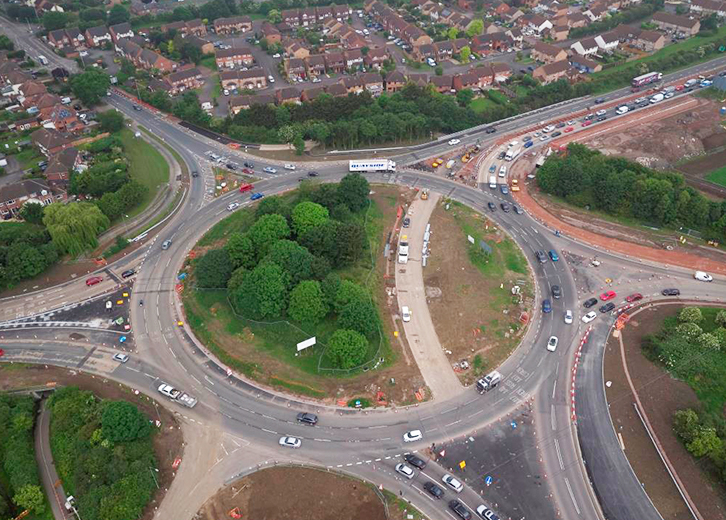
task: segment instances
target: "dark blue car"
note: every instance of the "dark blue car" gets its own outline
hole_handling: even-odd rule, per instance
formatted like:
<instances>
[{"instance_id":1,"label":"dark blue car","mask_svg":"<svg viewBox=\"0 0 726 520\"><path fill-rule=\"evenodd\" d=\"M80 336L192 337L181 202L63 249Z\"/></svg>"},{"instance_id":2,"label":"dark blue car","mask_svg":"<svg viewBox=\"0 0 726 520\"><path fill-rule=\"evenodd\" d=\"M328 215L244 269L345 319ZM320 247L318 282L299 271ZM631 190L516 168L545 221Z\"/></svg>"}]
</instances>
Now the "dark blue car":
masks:
<instances>
[{"instance_id":1,"label":"dark blue car","mask_svg":"<svg viewBox=\"0 0 726 520\"><path fill-rule=\"evenodd\" d=\"M532 146L533 146L534 143L531 141L529 141L524 144L524 148L528 148Z\"/></svg>"},{"instance_id":2,"label":"dark blue car","mask_svg":"<svg viewBox=\"0 0 726 520\"><path fill-rule=\"evenodd\" d=\"M253 193L249 199L253 201L263 198L264 195L262 193L256 192L258 193Z\"/></svg>"},{"instance_id":3,"label":"dark blue car","mask_svg":"<svg viewBox=\"0 0 726 520\"><path fill-rule=\"evenodd\" d=\"M550 313L552 310L551 301L548 299L544 299L542 303L542 309L543 313Z\"/></svg>"}]
</instances>

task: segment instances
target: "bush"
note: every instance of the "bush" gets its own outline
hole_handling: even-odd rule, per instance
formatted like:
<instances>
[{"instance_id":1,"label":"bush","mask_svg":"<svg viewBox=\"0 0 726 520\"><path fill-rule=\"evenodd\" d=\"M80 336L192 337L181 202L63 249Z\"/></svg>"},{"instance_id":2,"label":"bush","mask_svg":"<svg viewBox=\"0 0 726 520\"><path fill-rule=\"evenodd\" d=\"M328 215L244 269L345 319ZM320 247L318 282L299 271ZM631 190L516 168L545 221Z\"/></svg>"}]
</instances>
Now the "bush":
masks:
<instances>
[{"instance_id":1,"label":"bush","mask_svg":"<svg viewBox=\"0 0 726 520\"><path fill-rule=\"evenodd\" d=\"M684 442L689 443L694 439L698 432L700 420L698 414L693 409L677 410L673 418L673 427L674 431Z\"/></svg>"},{"instance_id":2,"label":"bush","mask_svg":"<svg viewBox=\"0 0 726 520\"><path fill-rule=\"evenodd\" d=\"M685 323L695 323L697 324L703 321L703 315L700 308L696 307L684 307L680 312L678 318L680 322Z\"/></svg>"},{"instance_id":3,"label":"bush","mask_svg":"<svg viewBox=\"0 0 726 520\"><path fill-rule=\"evenodd\" d=\"M364 336L357 332L352 330L339 329L333 333L327 345L326 354L332 361L334 366L341 369L349 369L361 364L365 360L368 344Z\"/></svg>"},{"instance_id":4,"label":"bush","mask_svg":"<svg viewBox=\"0 0 726 520\"><path fill-rule=\"evenodd\" d=\"M134 404L123 401L108 402L102 412L101 420L103 437L115 443L118 442L131 441L146 437L150 434L150 429L149 422Z\"/></svg>"},{"instance_id":5,"label":"bush","mask_svg":"<svg viewBox=\"0 0 726 520\"><path fill-rule=\"evenodd\" d=\"M213 249L208 251L205 255L198 260L195 270L197 285L201 288L205 288L222 289L227 287L227 283L232 274L233 266L227 249Z\"/></svg>"},{"instance_id":6,"label":"bush","mask_svg":"<svg viewBox=\"0 0 726 520\"><path fill-rule=\"evenodd\" d=\"M304 324L316 324L325 317L328 311L328 307L325 301L323 293L319 282L312 280L307 280L299 283L291 292L288 313L294 320Z\"/></svg>"}]
</instances>

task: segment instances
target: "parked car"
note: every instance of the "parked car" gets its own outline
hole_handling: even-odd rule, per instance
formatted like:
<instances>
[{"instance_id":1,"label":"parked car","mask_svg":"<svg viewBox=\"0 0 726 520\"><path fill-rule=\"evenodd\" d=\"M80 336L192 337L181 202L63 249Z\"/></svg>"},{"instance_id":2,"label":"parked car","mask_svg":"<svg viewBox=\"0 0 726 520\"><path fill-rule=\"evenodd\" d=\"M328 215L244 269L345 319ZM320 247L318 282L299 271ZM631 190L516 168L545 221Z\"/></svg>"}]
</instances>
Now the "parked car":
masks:
<instances>
[{"instance_id":1,"label":"parked car","mask_svg":"<svg viewBox=\"0 0 726 520\"><path fill-rule=\"evenodd\" d=\"M603 301L607 301L612 299L616 297L616 292L611 290L605 292L600 295L600 299Z\"/></svg>"},{"instance_id":2,"label":"parked car","mask_svg":"<svg viewBox=\"0 0 726 520\"><path fill-rule=\"evenodd\" d=\"M413 469L405 464L401 463L400 463L395 466L396 473L397 472L402 475L408 479L412 479L415 475L415 473Z\"/></svg>"},{"instance_id":3,"label":"parked car","mask_svg":"<svg viewBox=\"0 0 726 520\"><path fill-rule=\"evenodd\" d=\"M509 194L509 190L508 185L504 184L501 184L500 186L500 190L503 195L505 195Z\"/></svg>"},{"instance_id":4,"label":"parked car","mask_svg":"<svg viewBox=\"0 0 726 520\"><path fill-rule=\"evenodd\" d=\"M460 493L464 490L463 484L452 475L446 473L442 478L442 480L445 484L456 492Z\"/></svg>"},{"instance_id":5,"label":"parked car","mask_svg":"<svg viewBox=\"0 0 726 520\"><path fill-rule=\"evenodd\" d=\"M127 354L121 353L117 353L113 355L113 359L121 363L125 363L129 360L129 356Z\"/></svg>"},{"instance_id":6,"label":"parked car","mask_svg":"<svg viewBox=\"0 0 726 520\"><path fill-rule=\"evenodd\" d=\"M675 288L667 288L662 291L662 295L667 296L676 296L680 295L680 290Z\"/></svg>"},{"instance_id":7,"label":"parked car","mask_svg":"<svg viewBox=\"0 0 726 520\"><path fill-rule=\"evenodd\" d=\"M595 298L591 298L587 300L586 300L583 305L586 308L590 308L598 303L598 300Z\"/></svg>"},{"instance_id":8,"label":"parked car","mask_svg":"<svg viewBox=\"0 0 726 520\"><path fill-rule=\"evenodd\" d=\"M492 510L488 508L484 505L479 505L476 510L477 514L484 520L499 520L499 518Z\"/></svg>"},{"instance_id":9,"label":"parked car","mask_svg":"<svg viewBox=\"0 0 726 520\"><path fill-rule=\"evenodd\" d=\"M403 228L408 228L410 225L411 220L409 217L405 217L403 220Z\"/></svg>"}]
</instances>

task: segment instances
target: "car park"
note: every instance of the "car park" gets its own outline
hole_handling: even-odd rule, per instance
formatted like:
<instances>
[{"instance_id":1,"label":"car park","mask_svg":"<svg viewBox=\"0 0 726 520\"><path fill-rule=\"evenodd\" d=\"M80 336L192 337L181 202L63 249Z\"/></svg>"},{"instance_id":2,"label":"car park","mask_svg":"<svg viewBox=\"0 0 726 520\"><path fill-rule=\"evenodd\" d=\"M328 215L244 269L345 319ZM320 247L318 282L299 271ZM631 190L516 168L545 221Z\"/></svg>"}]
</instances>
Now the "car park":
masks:
<instances>
[{"instance_id":1,"label":"car park","mask_svg":"<svg viewBox=\"0 0 726 520\"><path fill-rule=\"evenodd\" d=\"M495 212L496 211L496 207L494 203L493 202L489 202L488 205L488 207L491 212Z\"/></svg>"},{"instance_id":2,"label":"car park","mask_svg":"<svg viewBox=\"0 0 726 520\"><path fill-rule=\"evenodd\" d=\"M488 508L484 505L479 505L476 510L477 514L484 520L499 520L499 518L492 510Z\"/></svg>"},{"instance_id":3,"label":"car park","mask_svg":"<svg viewBox=\"0 0 726 520\"><path fill-rule=\"evenodd\" d=\"M558 285L553 285L551 289L552 295L554 299L560 299L562 295L562 291L560 286Z\"/></svg>"},{"instance_id":4,"label":"car park","mask_svg":"<svg viewBox=\"0 0 726 520\"><path fill-rule=\"evenodd\" d=\"M444 490L436 484L432 482L425 482L423 487L432 496L437 499L441 499L445 494Z\"/></svg>"},{"instance_id":5,"label":"car park","mask_svg":"<svg viewBox=\"0 0 726 520\"><path fill-rule=\"evenodd\" d=\"M227 207L227 211L233 211L241 206L239 202L231 202Z\"/></svg>"},{"instance_id":6,"label":"car park","mask_svg":"<svg viewBox=\"0 0 726 520\"><path fill-rule=\"evenodd\" d=\"M611 290L612 291L607 291L603 293L599 296L602 301L607 301L616 297L616 292Z\"/></svg>"},{"instance_id":7,"label":"car park","mask_svg":"<svg viewBox=\"0 0 726 520\"><path fill-rule=\"evenodd\" d=\"M679 289L671 288L667 288L662 291L662 295L667 296L676 296L680 295L680 291Z\"/></svg>"},{"instance_id":8,"label":"car park","mask_svg":"<svg viewBox=\"0 0 726 520\"><path fill-rule=\"evenodd\" d=\"M626 297L626 301L630 303L643 299L643 295L639 293L634 293Z\"/></svg>"},{"instance_id":9,"label":"car park","mask_svg":"<svg viewBox=\"0 0 726 520\"><path fill-rule=\"evenodd\" d=\"M502 202L500 205L501 208L503 212L508 213L510 210L510 205L506 202Z\"/></svg>"},{"instance_id":10,"label":"car park","mask_svg":"<svg viewBox=\"0 0 726 520\"><path fill-rule=\"evenodd\" d=\"M404 454L404 460L413 466L419 469L423 470L426 466L427 462L417 456L413 454Z\"/></svg>"},{"instance_id":11,"label":"car park","mask_svg":"<svg viewBox=\"0 0 726 520\"><path fill-rule=\"evenodd\" d=\"M544 299L542 302L542 309L543 313L551 313L552 309L551 301L548 299Z\"/></svg>"},{"instance_id":12,"label":"car park","mask_svg":"<svg viewBox=\"0 0 726 520\"><path fill-rule=\"evenodd\" d=\"M555 250L550 250L548 254L551 260L555 262L559 260L559 257Z\"/></svg>"},{"instance_id":13,"label":"car park","mask_svg":"<svg viewBox=\"0 0 726 520\"><path fill-rule=\"evenodd\" d=\"M555 352L558 344L558 338L555 336L551 336L548 341L547 346L547 350L551 352Z\"/></svg>"},{"instance_id":14,"label":"car park","mask_svg":"<svg viewBox=\"0 0 726 520\"><path fill-rule=\"evenodd\" d=\"M586 300L583 305L586 308L590 308L598 303L598 300L595 298L591 298L587 300Z\"/></svg>"},{"instance_id":15,"label":"car park","mask_svg":"<svg viewBox=\"0 0 726 520\"><path fill-rule=\"evenodd\" d=\"M701 271L698 271L694 273L694 278L697 280L705 282L709 282L713 281L713 277L710 275L706 273Z\"/></svg>"},{"instance_id":16,"label":"car park","mask_svg":"<svg viewBox=\"0 0 726 520\"><path fill-rule=\"evenodd\" d=\"M544 252L540 250L535 251L535 253L537 260L541 263L545 263L546 261L546 257Z\"/></svg>"},{"instance_id":17,"label":"car park","mask_svg":"<svg viewBox=\"0 0 726 520\"><path fill-rule=\"evenodd\" d=\"M567 310L565 313L564 320L565 324L572 324L573 322L573 314L571 310Z\"/></svg>"},{"instance_id":18,"label":"car park","mask_svg":"<svg viewBox=\"0 0 726 520\"><path fill-rule=\"evenodd\" d=\"M461 141L458 139L452 139L448 141L448 143L451 147L452 146L460 144Z\"/></svg>"},{"instance_id":19,"label":"car park","mask_svg":"<svg viewBox=\"0 0 726 520\"><path fill-rule=\"evenodd\" d=\"M123 271L121 275L123 279L124 278L128 278L134 275L135 274L135 270L133 269L130 269Z\"/></svg>"},{"instance_id":20,"label":"car park","mask_svg":"<svg viewBox=\"0 0 726 520\"><path fill-rule=\"evenodd\" d=\"M168 250L172 243L172 240L169 239L169 240L164 241L161 246L162 250Z\"/></svg>"},{"instance_id":21,"label":"car park","mask_svg":"<svg viewBox=\"0 0 726 520\"><path fill-rule=\"evenodd\" d=\"M600 307L600 309L599 309L601 313L606 313L611 311L615 308L615 304L612 302L610 302Z\"/></svg>"},{"instance_id":22,"label":"car park","mask_svg":"<svg viewBox=\"0 0 726 520\"><path fill-rule=\"evenodd\" d=\"M274 168L269 166L264 168L263 167L263 171L267 173L273 174L277 173L277 170Z\"/></svg>"},{"instance_id":23,"label":"car park","mask_svg":"<svg viewBox=\"0 0 726 520\"><path fill-rule=\"evenodd\" d=\"M317 415L311 413L303 412L299 412L296 417L297 422L311 426L315 426L318 421Z\"/></svg>"},{"instance_id":24,"label":"car park","mask_svg":"<svg viewBox=\"0 0 726 520\"><path fill-rule=\"evenodd\" d=\"M296 449L301 447L301 439L295 437L289 436L284 436L280 438L279 443L280 446Z\"/></svg>"},{"instance_id":25,"label":"car park","mask_svg":"<svg viewBox=\"0 0 726 520\"><path fill-rule=\"evenodd\" d=\"M127 354L121 353L117 353L113 355L113 359L121 363L125 363L129 360L129 356Z\"/></svg>"},{"instance_id":26,"label":"car park","mask_svg":"<svg viewBox=\"0 0 726 520\"><path fill-rule=\"evenodd\" d=\"M258 193L253 193L250 198L250 200L254 201L263 198L264 195L262 193L256 192Z\"/></svg>"},{"instance_id":27,"label":"car park","mask_svg":"<svg viewBox=\"0 0 726 520\"><path fill-rule=\"evenodd\" d=\"M408 479L412 479L415 475L415 474L414 470L410 467L403 463L400 463L395 466L396 473L397 472L402 475Z\"/></svg>"},{"instance_id":28,"label":"car park","mask_svg":"<svg viewBox=\"0 0 726 520\"><path fill-rule=\"evenodd\" d=\"M453 500L449 502L449 507L457 516L463 520L471 520L472 516L471 512L466 507L463 503L457 500Z\"/></svg>"},{"instance_id":29,"label":"car park","mask_svg":"<svg viewBox=\"0 0 726 520\"><path fill-rule=\"evenodd\" d=\"M414 442L419 441L423 439L423 435L421 431L419 430L413 430L406 432L403 436L404 443L405 442Z\"/></svg>"},{"instance_id":30,"label":"car park","mask_svg":"<svg viewBox=\"0 0 726 520\"><path fill-rule=\"evenodd\" d=\"M596 312L594 311L590 311L590 312L583 316L582 321L585 323L589 323L594 320L597 316Z\"/></svg>"},{"instance_id":31,"label":"car park","mask_svg":"<svg viewBox=\"0 0 726 520\"><path fill-rule=\"evenodd\" d=\"M462 492L464 488L463 484L452 475L446 473L441 480L449 487L453 490L458 493Z\"/></svg>"}]
</instances>

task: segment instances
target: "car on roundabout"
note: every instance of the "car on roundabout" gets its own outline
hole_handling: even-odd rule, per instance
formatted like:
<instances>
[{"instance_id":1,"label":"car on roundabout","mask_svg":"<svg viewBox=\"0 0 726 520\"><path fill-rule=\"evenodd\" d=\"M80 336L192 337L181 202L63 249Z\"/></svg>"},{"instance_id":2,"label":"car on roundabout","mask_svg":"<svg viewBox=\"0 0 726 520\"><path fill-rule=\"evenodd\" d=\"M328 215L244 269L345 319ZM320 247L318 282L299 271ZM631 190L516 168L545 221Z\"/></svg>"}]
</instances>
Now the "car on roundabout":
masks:
<instances>
[{"instance_id":1,"label":"car on roundabout","mask_svg":"<svg viewBox=\"0 0 726 520\"><path fill-rule=\"evenodd\" d=\"M421 431L419 430L413 430L406 432L403 436L403 441L407 443L410 442L415 442L419 441L423 439L423 435Z\"/></svg>"},{"instance_id":2,"label":"car on roundabout","mask_svg":"<svg viewBox=\"0 0 726 520\"><path fill-rule=\"evenodd\" d=\"M611 290L605 292L600 295L600 299L603 301L607 301L612 299L616 297L616 292Z\"/></svg>"},{"instance_id":3,"label":"car on roundabout","mask_svg":"<svg viewBox=\"0 0 726 520\"><path fill-rule=\"evenodd\" d=\"M698 271L694 273L694 278L697 280L705 282L709 282L713 281L713 277L710 275L706 273L701 271Z\"/></svg>"},{"instance_id":4,"label":"car on roundabout","mask_svg":"<svg viewBox=\"0 0 726 520\"><path fill-rule=\"evenodd\" d=\"M395 471L408 479L412 479L415 475L415 473L413 469L404 463L400 463L395 466Z\"/></svg>"},{"instance_id":5,"label":"car on roundabout","mask_svg":"<svg viewBox=\"0 0 726 520\"><path fill-rule=\"evenodd\" d=\"M597 304L598 302L599 301L595 298L590 298L583 303L583 305L585 308L589 308Z\"/></svg>"},{"instance_id":6,"label":"car on roundabout","mask_svg":"<svg viewBox=\"0 0 726 520\"><path fill-rule=\"evenodd\" d=\"M284 436L280 438L279 443L280 446L296 449L301 447L301 439L295 437L289 436Z\"/></svg>"},{"instance_id":7,"label":"car on roundabout","mask_svg":"<svg viewBox=\"0 0 726 520\"><path fill-rule=\"evenodd\" d=\"M448 141L448 143L451 147L452 146L460 144L461 141L458 139L452 139Z\"/></svg>"},{"instance_id":8,"label":"car on roundabout","mask_svg":"<svg viewBox=\"0 0 726 520\"><path fill-rule=\"evenodd\" d=\"M558 344L558 338L555 336L551 336L548 341L547 346L547 350L551 352L555 352Z\"/></svg>"},{"instance_id":9,"label":"car on roundabout","mask_svg":"<svg viewBox=\"0 0 726 520\"><path fill-rule=\"evenodd\" d=\"M594 311L590 311L590 312L583 316L582 319L583 323L587 323L586 324L591 322L597 317L597 313Z\"/></svg>"},{"instance_id":10,"label":"car on roundabout","mask_svg":"<svg viewBox=\"0 0 726 520\"><path fill-rule=\"evenodd\" d=\"M315 426L318 421L317 415L311 413L299 412L296 417L297 422L311 426Z\"/></svg>"},{"instance_id":11,"label":"car on roundabout","mask_svg":"<svg viewBox=\"0 0 726 520\"><path fill-rule=\"evenodd\" d=\"M680 294L680 290L675 288L669 288L662 290L662 295L665 296L679 296Z\"/></svg>"},{"instance_id":12,"label":"car on roundabout","mask_svg":"<svg viewBox=\"0 0 726 520\"><path fill-rule=\"evenodd\" d=\"M263 167L263 171L267 173L273 174L277 173L277 170L274 168L269 166L264 168Z\"/></svg>"},{"instance_id":13,"label":"car on roundabout","mask_svg":"<svg viewBox=\"0 0 726 520\"><path fill-rule=\"evenodd\" d=\"M612 302L610 302L600 307L600 309L599 309L601 313L606 313L611 311L615 308L615 304Z\"/></svg>"}]
</instances>

